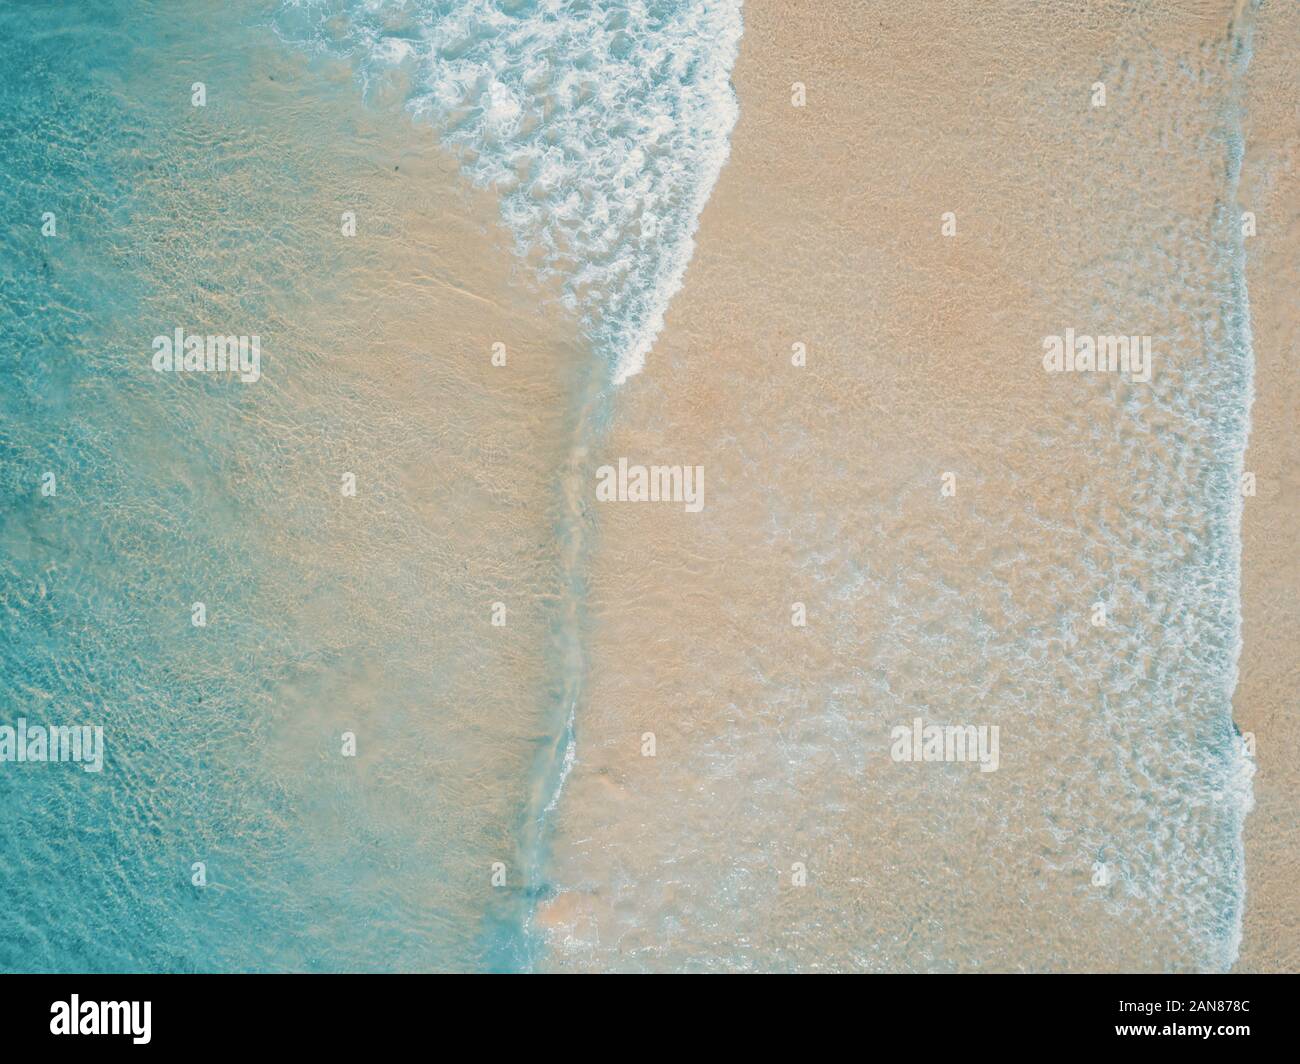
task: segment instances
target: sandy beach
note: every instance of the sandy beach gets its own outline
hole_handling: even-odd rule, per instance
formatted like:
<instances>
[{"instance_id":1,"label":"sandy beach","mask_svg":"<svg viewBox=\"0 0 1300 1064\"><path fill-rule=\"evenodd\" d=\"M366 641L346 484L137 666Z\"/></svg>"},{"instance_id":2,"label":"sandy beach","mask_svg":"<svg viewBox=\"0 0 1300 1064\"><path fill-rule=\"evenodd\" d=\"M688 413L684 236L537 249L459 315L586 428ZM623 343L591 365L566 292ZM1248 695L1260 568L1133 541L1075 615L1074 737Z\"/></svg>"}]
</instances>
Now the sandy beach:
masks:
<instances>
[{"instance_id":1,"label":"sandy beach","mask_svg":"<svg viewBox=\"0 0 1300 1064\"><path fill-rule=\"evenodd\" d=\"M1041 337L1074 320L1135 320L1164 340L1158 389L1201 379L1198 322L1221 313L1180 294L1189 274L1214 267L1187 258L1148 304L1114 294L1133 261L1174 264L1171 230L1194 232L1217 210L1225 158L1200 151L1219 118L1212 79L1179 120L1171 76L1178 63L1214 55L1225 72L1231 3L1096 19L1083 4L1045 14L1022 5L918 4L904 18L851 3L749 4L734 80L741 110L728 163L702 216L695 257L644 373L623 387L603 454L706 465L711 493L703 521L669 508L604 508L591 579L591 683L574 770L557 818L554 877L566 890L541 912L559 967L975 970L1190 970L1226 966L1232 944L1208 953L1200 933L1219 935L1228 898L1173 899L1151 885L1166 875L1203 882L1201 824L1160 820L1123 781L1078 771L1101 730L1153 753L1196 724L1182 695L1160 720L1135 701L1131 718L1094 723L1096 691L1074 668L1146 661L1192 604L1153 603L1143 561L1106 536L1133 495L1132 447L1150 448L1173 423L1156 417L1132 440L1124 387L1060 381L1040 371ZM1289 386L1267 387L1288 354L1285 285L1268 294L1268 267L1252 258L1251 306L1278 325L1255 324L1260 383L1252 461L1278 463L1262 483L1246 532L1248 626L1237 722L1261 736L1259 807L1251 829L1244 967L1294 966L1294 895L1281 861L1294 843L1260 822L1285 820L1295 792L1285 739L1294 611L1281 615L1294 571L1275 498L1284 495ZM1005 764L996 776L932 789L889 773L885 733L898 716L1001 706ZM1140 823L1177 838L1178 866L1146 865L1117 841ZM1271 68L1266 17L1251 94L1283 101L1282 40ZM1058 611L1106 599L1124 627L1107 641ZM1267 167L1273 217L1294 215L1276 145ZM1176 572L1183 547L1134 525L1160 566ZM1097 895L1097 868L1127 862L1122 889ZM1034 675L1023 672L1023 643L1059 629L1038 648ZM1110 90L1106 108L1089 108L1098 80ZM637 749L647 731L659 744L653 762ZM956 473L956 497L940 494L944 473ZM811 878L808 889L791 888L796 864ZM955 214L956 237L943 238L944 212ZM812 619L792 629L794 602ZM1083 576L1063 576L1082 553Z\"/></svg>"},{"instance_id":2,"label":"sandy beach","mask_svg":"<svg viewBox=\"0 0 1300 1064\"><path fill-rule=\"evenodd\" d=\"M0 650L7 718L0 719L1 970L36 972L1276 972L1300 967L1297 479L1298 9L1276 1L1029 0L664 0L652 4L206 0L182 6L109 0L85 6L0 6L2 173L14 207L1 229ZM70 725L104 738L84 773L40 745ZM216 362L250 336L261 354L254 380ZM150 350L197 338L193 357L160 369Z\"/></svg>"}]
</instances>

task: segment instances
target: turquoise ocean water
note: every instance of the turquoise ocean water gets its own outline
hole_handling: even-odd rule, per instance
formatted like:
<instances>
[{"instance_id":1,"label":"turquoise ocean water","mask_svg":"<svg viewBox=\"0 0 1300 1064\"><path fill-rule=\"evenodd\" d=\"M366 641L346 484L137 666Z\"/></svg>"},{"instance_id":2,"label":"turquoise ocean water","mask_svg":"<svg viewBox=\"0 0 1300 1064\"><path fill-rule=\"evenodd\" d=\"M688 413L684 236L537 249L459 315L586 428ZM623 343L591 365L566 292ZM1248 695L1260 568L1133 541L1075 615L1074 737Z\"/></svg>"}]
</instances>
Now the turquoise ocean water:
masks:
<instances>
[{"instance_id":1,"label":"turquoise ocean water","mask_svg":"<svg viewBox=\"0 0 1300 1064\"><path fill-rule=\"evenodd\" d=\"M636 293L680 285L696 211L722 162L735 103L724 85L739 25L734 4L705 13L734 40L717 58L689 4L544 22L546 5L422 5L385 20L370 10L260 4L169 4L6 5L1 11L4 212L2 341L7 383L0 398L3 716L11 723L103 725L107 744L103 773L32 764L0 775L7 815L0 830L0 897L16 916L0 936L0 968L18 970L513 969L531 963L526 918L542 876L542 821L562 782L580 653L566 624L582 548L553 486L573 441L571 395L591 392L557 373L535 373L525 394L494 393L466 348L484 339L439 321L439 293L474 288L404 226L426 206L436 241L454 242L466 211L442 179L457 171L410 144L436 142L402 59L410 40L434 31L451 78L472 89L472 62L494 63L503 22L543 27L528 64L546 47L583 73L560 86L576 119L548 128L533 169L551 194L502 200L548 248L538 275L555 276L560 312L613 346L649 346L663 303ZM255 384L148 372L154 336L193 333L260 335L263 379ZM511 59L489 90L506 113L479 113L447 147L515 131L509 98L539 73ZM593 114L612 134L585 174L556 172L556 159ZM628 241L667 249L612 305L592 293L628 271ZM371 501L361 524L343 524L336 511L341 470L356 470ZM344 262L337 225L347 206L381 232ZM500 168L525 163L483 154L468 186L500 185ZM510 646L489 641L489 605L508 602ZM633 95L661 112L614 139ZM350 46L377 31L390 61L370 63ZM376 383L375 360L390 369L407 414ZM413 305L411 328L423 350L387 333ZM612 74L640 72L613 97L592 95ZM415 267L386 284L387 259L410 254ZM355 762L337 756L343 731L360 733ZM505 889L487 889L498 859L507 869ZM587 256L588 277L574 276L570 254ZM599 393L617 366L590 376ZM546 666L557 655L573 676ZM208 624L190 623L200 601Z\"/></svg>"}]
</instances>

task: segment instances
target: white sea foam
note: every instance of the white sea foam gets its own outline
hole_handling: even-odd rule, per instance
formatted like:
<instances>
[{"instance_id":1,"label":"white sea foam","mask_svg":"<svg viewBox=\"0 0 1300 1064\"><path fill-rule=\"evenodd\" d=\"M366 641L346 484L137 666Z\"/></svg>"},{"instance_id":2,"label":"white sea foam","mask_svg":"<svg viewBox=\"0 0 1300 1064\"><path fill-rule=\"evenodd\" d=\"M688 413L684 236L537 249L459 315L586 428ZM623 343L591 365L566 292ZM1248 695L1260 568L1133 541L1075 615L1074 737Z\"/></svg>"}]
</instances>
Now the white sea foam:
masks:
<instances>
[{"instance_id":1,"label":"white sea foam","mask_svg":"<svg viewBox=\"0 0 1300 1064\"><path fill-rule=\"evenodd\" d=\"M353 58L367 88L399 65L412 76L408 110L437 130L444 143L457 152L471 181L500 194L502 218L514 234L518 253L536 265L541 279L558 278L564 301L609 363L615 385L640 371L663 324L667 305L682 285L700 213L726 160L738 108L729 79L742 31L741 0L369 0L363 3L299 0L283 4L276 19L282 36Z\"/></svg>"}]
</instances>

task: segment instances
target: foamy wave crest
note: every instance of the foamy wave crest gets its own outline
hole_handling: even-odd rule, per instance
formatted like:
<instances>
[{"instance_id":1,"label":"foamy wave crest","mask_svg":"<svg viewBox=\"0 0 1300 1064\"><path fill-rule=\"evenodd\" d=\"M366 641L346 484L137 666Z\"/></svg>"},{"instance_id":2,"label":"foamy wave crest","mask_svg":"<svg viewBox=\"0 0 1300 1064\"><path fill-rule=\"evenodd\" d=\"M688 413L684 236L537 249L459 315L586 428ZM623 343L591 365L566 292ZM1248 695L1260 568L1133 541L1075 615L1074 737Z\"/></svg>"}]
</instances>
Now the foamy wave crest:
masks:
<instances>
[{"instance_id":1,"label":"foamy wave crest","mask_svg":"<svg viewBox=\"0 0 1300 1064\"><path fill-rule=\"evenodd\" d=\"M691 260L698 217L728 155L730 134L739 111L729 79L742 31L741 0L371 0L360 2L300 0L283 3L275 19L282 37L353 57L368 88L401 68L413 87L405 104L414 115L429 122L459 155L464 170L477 186L495 189L519 254L537 268L542 279L559 278L565 303L610 363L615 385L640 371Z\"/></svg>"}]
</instances>

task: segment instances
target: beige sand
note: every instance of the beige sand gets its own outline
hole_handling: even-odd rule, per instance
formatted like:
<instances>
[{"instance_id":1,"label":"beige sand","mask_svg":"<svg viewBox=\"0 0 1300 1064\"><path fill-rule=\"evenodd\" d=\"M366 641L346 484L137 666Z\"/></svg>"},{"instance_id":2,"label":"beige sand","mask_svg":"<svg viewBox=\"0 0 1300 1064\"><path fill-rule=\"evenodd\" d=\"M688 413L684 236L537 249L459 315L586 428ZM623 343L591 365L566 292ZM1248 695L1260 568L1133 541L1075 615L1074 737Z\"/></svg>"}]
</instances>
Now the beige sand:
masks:
<instances>
[{"instance_id":1,"label":"beige sand","mask_svg":"<svg viewBox=\"0 0 1300 1064\"><path fill-rule=\"evenodd\" d=\"M1297 83L1296 57L1300 49L1300 16L1295 5L1271 3L1260 12L1248 82L1246 148L1240 195L1242 209L1256 212L1259 234L1246 242L1256 370L1252 433L1245 464L1258 478L1258 495L1247 502L1243 523L1243 650L1234 712L1241 730L1254 732L1257 742L1256 806L1246 828L1248 892L1240 971L1300 972L1300 788L1297 648L1300 644L1300 567L1297 563L1297 517L1300 510L1300 447L1297 443L1300 403L1296 358L1300 345L1297 293L1300 289L1296 250L1300 245L1300 87Z\"/></svg>"},{"instance_id":2,"label":"beige sand","mask_svg":"<svg viewBox=\"0 0 1300 1064\"><path fill-rule=\"evenodd\" d=\"M572 889L539 917L555 934L557 967L709 967L708 955L742 966L949 969L1195 967L1190 944L1152 952L1161 934L1176 942L1182 913L1116 914L1091 900L1087 868L1059 851L1037 808L1010 809L989 791L955 788L947 805L918 790L906 811L871 807L853 790L816 789L844 767L823 757L804 777L789 774L806 744L800 723L825 707L800 703L801 678L819 676L851 704L878 683L924 703L932 666L861 652L883 640L882 602L908 602L906 581L841 598L821 571L850 572L867 543L898 545L930 581L970 589L973 569L1005 569L1021 546L1023 572L1050 572L1054 547L997 500L1030 497L1042 521L1067 520L1080 489L1111 476L1083 460L999 445L1066 426L1082 440L1115 409L1111 394L1071 392L1016 363L1061 316L1085 312L1072 278L1090 250L1089 235L1071 231L1080 203L1041 203L1032 190L1073 169L1081 191L1115 185L1112 162L1132 166L1126 188L1159 183L1155 194L1194 217L1211 210L1217 163L1197 166L1195 143L1166 145L1161 171L1146 176L1147 125L1119 118L1104 160L1089 162L1079 141L1055 136L1046 112L1076 105L1054 87L1075 82L1080 100L1106 63L1130 50L1145 58L1136 75L1116 65L1110 87L1133 105L1160 108L1165 89L1141 84L1226 28L1232 4L1209 2L1110 20L1094 4L1063 4L1059 22L1034 5L920 3L896 14L851 2L749 3L735 82L742 107L730 158L702 219L696 257L644 373L625 386L605 455L707 464L709 522L666 508L604 508L592 575L591 684L575 768L558 818L555 877ZM1288 475L1279 452L1266 474L1263 440L1285 441L1284 392L1268 393L1267 374L1280 371L1293 318L1261 355L1256 451L1262 486L1248 537L1275 552L1247 575L1247 596L1271 586L1270 650L1250 648L1260 622L1248 624L1241 724L1262 736L1260 818L1285 821L1296 791L1280 778L1290 744L1274 736L1294 687L1279 574L1295 572L1275 498ZM1252 902L1242 966L1294 967L1294 887L1283 857L1294 845L1276 832L1252 832ZM1158 243L1143 210L1098 196L1089 224L1101 248ZM963 470L962 520L1004 522L997 534L955 542L938 490L941 472ZM837 636L791 634L789 608L796 599L835 617ZM1053 759L1071 756L1047 739L1015 749L1020 770L1051 780ZM988 619L995 626L1050 624L1046 603L1030 601ZM868 530L853 521L883 498L896 500L896 515ZM1286 321L1285 286L1272 299L1252 288L1256 313ZM1284 79L1285 45L1256 71L1254 85ZM792 862L807 862L815 886L803 895L787 886ZM846 764L861 756L850 707L840 754ZM957 212L960 239L938 238L941 211ZM657 733L655 762L638 755L642 730ZM793 342L807 343L808 368L789 365ZM808 106L791 107L791 83L806 84ZM740 778L710 776L709 763L739 767ZM963 955L945 952L950 927L961 932ZM1271 692L1260 711L1245 705L1255 689ZM844 932L829 951L821 935L830 925ZM1161 324L1191 331L1175 308ZM926 829L948 818L944 846ZM746 533L776 528L779 534L757 543ZM1288 243L1278 232L1272 255L1280 262ZM1289 214L1282 185L1272 214ZM957 425L995 427L963 438Z\"/></svg>"}]
</instances>

